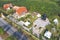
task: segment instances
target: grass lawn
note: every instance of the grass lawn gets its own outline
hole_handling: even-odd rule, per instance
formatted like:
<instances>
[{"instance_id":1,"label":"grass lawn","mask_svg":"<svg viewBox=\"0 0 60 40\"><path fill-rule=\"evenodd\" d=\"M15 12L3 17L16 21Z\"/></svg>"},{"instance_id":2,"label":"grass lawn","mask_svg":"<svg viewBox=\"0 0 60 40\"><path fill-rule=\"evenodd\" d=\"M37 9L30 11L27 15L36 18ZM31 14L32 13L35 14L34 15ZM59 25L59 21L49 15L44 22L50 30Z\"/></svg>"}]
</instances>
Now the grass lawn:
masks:
<instances>
[{"instance_id":1,"label":"grass lawn","mask_svg":"<svg viewBox=\"0 0 60 40\"><path fill-rule=\"evenodd\" d=\"M0 27L0 35L3 35L4 34L4 30Z\"/></svg>"}]
</instances>

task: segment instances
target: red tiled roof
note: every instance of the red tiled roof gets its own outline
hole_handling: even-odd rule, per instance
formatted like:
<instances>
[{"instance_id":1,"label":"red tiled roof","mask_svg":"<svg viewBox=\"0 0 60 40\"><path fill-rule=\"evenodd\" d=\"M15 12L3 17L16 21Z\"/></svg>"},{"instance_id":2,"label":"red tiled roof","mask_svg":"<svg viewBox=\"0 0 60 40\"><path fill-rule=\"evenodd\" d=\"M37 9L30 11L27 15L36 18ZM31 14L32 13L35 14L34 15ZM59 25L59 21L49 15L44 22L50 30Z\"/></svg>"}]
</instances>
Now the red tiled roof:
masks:
<instances>
[{"instance_id":1,"label":"red tiled roof","mask_svg":"<svg viewBox=\"0 0 60 40\"><path fill-rule=\"evenodd\" d=\"M26 13L27 11L26 7L19 7L16 11L17 14L20 15L24 12Z\"/></svg>"},{"instance_id":2,"label":"red tiled roof","mask_svg":"<svg viewBox=\"0 0 60 40\"><path fill-rule=\"evenodd\" d=\"M5 4L4 3L3 8L6 9L12 5L13 4Z\"/></svg>"}]
</instances>

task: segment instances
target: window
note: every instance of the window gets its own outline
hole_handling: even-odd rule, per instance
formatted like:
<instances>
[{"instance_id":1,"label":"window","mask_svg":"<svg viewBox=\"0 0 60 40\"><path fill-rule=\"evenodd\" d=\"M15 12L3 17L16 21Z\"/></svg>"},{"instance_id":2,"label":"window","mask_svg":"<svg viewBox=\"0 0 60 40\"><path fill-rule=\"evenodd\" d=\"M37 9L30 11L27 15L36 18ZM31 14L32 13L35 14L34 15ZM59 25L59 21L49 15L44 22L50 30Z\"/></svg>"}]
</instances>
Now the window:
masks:
<instances>
[{"instance_id":1,"label":"window","mask_svg":"<svg viewBox=\"0 0 60 40\"><path fill-rule=\"evenodd\" d=\"M27 27L24 23L23 26Z\"/></svg>"},{"instance_id":2,"label":"window","mask_svg":"<svg viewBox=\"0 0 60 40\"><path fill-rule=\"evenodd\" d=\"M38 28L41 29L41 27Z\"/></svg>"},{"instance_id":3,"label":"window","mask_svg":"<svg viewBox=\"0 0 60 40\"><path fill-rule=\"evenodd\" d=\"M36 27L38 25L33 26Z\"/></svg>"}]
</instances>

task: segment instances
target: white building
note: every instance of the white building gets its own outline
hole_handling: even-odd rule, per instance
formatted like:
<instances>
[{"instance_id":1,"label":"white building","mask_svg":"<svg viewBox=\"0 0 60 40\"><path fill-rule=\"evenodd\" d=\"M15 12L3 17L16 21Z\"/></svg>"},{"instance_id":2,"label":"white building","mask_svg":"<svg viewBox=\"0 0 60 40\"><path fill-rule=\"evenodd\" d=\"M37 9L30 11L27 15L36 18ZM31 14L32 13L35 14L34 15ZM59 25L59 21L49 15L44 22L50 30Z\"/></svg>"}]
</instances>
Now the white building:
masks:
<instances>
[{"instance_id":1,"label":"white building","mask_svg":"<svg viewBox=\"0 0 60 40\"><path fill-rule=\"evenodd\" d=\"M6 17L2 14L4 13L1 13L1 17L4 18Z\"/></svg>"},{"instance_id":2,"label":"white building","mask_svg":"<svg viewBox=\"0 0 60 40\"><path fill-rule=\"evenodd\" d=\"M41 17L41 15L39 14L37 14L37 17Z\"/></svg>"},{"instance_id":3,"label":"white building","mask_svg":"<svg viewBox=\"0 0 60 40\"><path fill-rule=\"evenodd\" d=\"M14 13L12 16L16 19L18 19L22 17L24 17L30 14L31 13L27 13L22 15L17 15L17 13Z\"/></svg>"},{"instance_id":4,"label":"white building","mask_svg":"<svg viewBox=\"0 0 60 40\"><path fill-rule=\"evenodd\" d=\"M7 11L10 10L10 6L9 8L8 6Z\"/></svg>"},{"instance_id":5,"label":"white building","mask_svg":"<svg viewBox=\"0 0 60 40\"><path fill-rule=\"evenodd\" d=\"M26 28L28 27L25 27L30 25L30 22L26 21L27 22L21 21L17 23L17 24L21 26L26 30L28 31L32 28ZM25 26L24 27L24 25L25 25Z\"/></svg>"},{"instance_id":6,"label":"white building","mask_svg":"<svg viewBox=\"0 0 60 40\"><path fill-rule=\"evenodd\" d=\"M34 21L33 26L32 30L33 28L33 34L34 34L38 35L36 36L39 37L40 33L46 28L44 27L50 24L50 23L47 17L46 20L41 20L43 19L39 18L38 19Z\"/></svg>"},{"instance_id":7,"label":"white building","mask_svg":"<svg viewBox=\"0 0 60 40\"><path fill-rule=\"evenodd\" d=\"M57 25L58 25L58 19L57 18L52 21Z\"/></svg>"},{"instance_id":8,"label":"white building","mask_svg":"<svg viewBox=\"0 0 60 40\"><path fill-rule=\"evenodd\" d=\"M52 34L51 32L47 31L46 31L44 35L45 37L50 38L51 38Z\"/></svg>"},{"instance_id":9,"label":"white building","mask_svg":"<svg viewBox=\"0 0 60 40\"><path fill-rule=\"evenodd\" d=\"M26 21L24 24L27 26L31 25L30 24L30 22Z\"/></svg>"},{"instance_id":10,"label":"white building","mask_svg":"<svg viewBox=\"0 0 60 40\"><path fill-rule=\"evenodd\" d=\"M49 24L51 23L49 21L47 17L46 20L41 20L43 19L39 18L38 19L34 21L33 26L37 25L35 26L38 27L44 27L48 25Z\"/></svg>"}]
</instances>

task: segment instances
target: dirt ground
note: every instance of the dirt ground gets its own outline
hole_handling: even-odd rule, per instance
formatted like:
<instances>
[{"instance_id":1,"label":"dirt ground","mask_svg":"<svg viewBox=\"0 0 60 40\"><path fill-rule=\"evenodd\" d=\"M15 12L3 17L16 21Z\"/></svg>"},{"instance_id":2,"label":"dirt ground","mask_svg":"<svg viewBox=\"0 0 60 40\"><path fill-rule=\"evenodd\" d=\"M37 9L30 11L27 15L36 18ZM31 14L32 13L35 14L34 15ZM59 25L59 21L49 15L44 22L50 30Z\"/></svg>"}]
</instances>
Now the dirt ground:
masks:
<instances>
[{"instance_id":1,"label":"dirt ground","mask_svg":"<svg viewBox=\"0 0 60 40\"><path fill-rule=\"evenodd\" d=\"M6 32L2 35L0 35L4 40L9 36Z\"/></svg>"}]
</instances>

